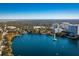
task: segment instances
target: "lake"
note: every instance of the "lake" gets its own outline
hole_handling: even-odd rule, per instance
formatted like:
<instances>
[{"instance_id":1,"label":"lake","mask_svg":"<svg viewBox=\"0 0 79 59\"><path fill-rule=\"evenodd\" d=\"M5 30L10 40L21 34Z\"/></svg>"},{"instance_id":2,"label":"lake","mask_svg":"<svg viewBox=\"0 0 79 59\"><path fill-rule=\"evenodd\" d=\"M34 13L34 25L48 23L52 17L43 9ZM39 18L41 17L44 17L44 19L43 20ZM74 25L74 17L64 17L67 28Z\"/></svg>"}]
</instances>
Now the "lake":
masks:
<instances>
[{"instance_id":1,"label":"lake","mask_svg":"<svg viewBox=\"0 0 79 59\"><path fill-rule=\"evenodd\" d=\"M57 38L56 42L53 37L53 36L46 35L36 34L25 34L23 35L17 36L13 38L12 47L13 52L14 56L79 56L79 41L77 40L73 40L66 38Z\"/></svg>"}]
</instances>

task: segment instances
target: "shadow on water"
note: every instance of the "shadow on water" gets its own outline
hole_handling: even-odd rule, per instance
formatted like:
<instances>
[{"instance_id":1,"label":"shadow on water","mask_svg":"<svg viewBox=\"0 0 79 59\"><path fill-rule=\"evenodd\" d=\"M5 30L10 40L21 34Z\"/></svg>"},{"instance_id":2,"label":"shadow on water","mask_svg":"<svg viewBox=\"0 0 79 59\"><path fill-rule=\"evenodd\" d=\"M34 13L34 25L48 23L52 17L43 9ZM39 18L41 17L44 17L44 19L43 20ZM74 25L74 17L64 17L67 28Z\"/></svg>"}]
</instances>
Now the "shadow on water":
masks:
<instances>
[{"instance_id":1,"label":"shadow on water","mask_svg":"<svg viewBox=\"0 0 79 59\"><path fill-rule=\"evenodd\" d=\"M75 47L79 47L79 40L75 40L69 39L69 43L75 46Z\"/></svg>"},{"instance_id":2,"label":"shadow on water","mask_svg":"<svg viewBox=\"0 0 79 59\"><path fill-rule=\"evenodd\" d=\"M75 47L79 47L79 40L73 39L65 39L68 40L69 44L71 44L75 46ZM60 37L62 38L63 38L63 40L67 37ZM56 38L59 39L61 38L59 37L58 37Z\"/></svg>"}]
</instances>

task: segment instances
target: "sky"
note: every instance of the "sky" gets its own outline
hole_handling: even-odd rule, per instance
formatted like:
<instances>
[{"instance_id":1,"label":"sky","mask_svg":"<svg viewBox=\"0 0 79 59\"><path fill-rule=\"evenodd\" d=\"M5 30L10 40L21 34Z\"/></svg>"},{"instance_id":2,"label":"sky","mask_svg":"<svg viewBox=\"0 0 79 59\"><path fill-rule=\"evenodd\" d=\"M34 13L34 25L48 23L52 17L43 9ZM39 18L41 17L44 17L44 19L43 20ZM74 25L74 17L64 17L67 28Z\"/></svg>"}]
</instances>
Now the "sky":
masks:
<instances>
[{"instance_id":1,"label":"sky","mask_svg":"<svg viewBox=\"0 0 79 59\"><path fill-rule=\"evenodd\" d=\"M0 19L4 19L8 20L9 19L79 19L79 4L77 3L0 3Z\"/></svg>"}]
</instances>

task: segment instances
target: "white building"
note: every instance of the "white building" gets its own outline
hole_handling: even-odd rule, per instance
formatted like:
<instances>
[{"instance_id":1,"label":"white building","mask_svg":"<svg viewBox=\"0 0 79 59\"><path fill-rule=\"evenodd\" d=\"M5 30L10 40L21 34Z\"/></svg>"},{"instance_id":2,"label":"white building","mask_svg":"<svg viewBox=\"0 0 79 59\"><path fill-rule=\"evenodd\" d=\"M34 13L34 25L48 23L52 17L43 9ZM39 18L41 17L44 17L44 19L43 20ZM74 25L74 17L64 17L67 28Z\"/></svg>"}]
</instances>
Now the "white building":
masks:
<instances>
[{"instance_id":1,"label":"white building","mask_svg":"<svg viewBox=\"0 0 79 59\"><path fill-rule=\"evenodd\" d=\"M0 32L3 32L3 30L4 29L0 28Z\"/></svg>"},{"instance_id":2,"label":"white building","mask_svg":"<svg viewBox=\"0 0 79 59\"><path fill-rule=\"evenodd\" d=\"M60 25L58 23L55 23L53 24L52 25L53 30L54 28L58 28Z\"/></svg>"},{"instance_id":3,"label":"white building","mask_svg":"<svg viewBox=\"0 0 79 59\"><path fill-rule=\"evenodd\" d=\"M8 29L16 29L16 27L14 26L7 26Z\"/></svg>"},{"instance_id":4,"label":"white building","mask_svg":"<svg viewBox=\"0 0 79 59\"><path fill-rule=\"evenodd\" d=\"M7 26L6 29L7 33L8 32L16 31L18 29L14 26Z\"/></svg>"},{"instance_id":5,"label":"white building","mask_svg":"<svg viewBox=\"0 0 79 59\"><path fill-rule=\"evenodd\" d=\"M59 33L63 31L63 29L61 28L55 28L55 33Z\"/></svg>"},{"instance_id":6,"label":"white building","mask_svg":"<svg viewBox=\"0 0 79 59\"><path fill-rule=\"evenodd\" d=\"M71 23L66 22L62 22L60 25L60 27L64 29L65 30L63 31L68 30L68 28L70 24Z\"/></svg>"},{"instance_id":7,"label":"white building","mask_svg":"<svg viewBox=\"0 0 79 59\"><path fill-rule=\"evenodd\" d=\"M33 26L34 29L45 28L45 26Z\"/></svg>"},{"instance_id":8,"label":"white building","mask_svg":"<svg viewBox=\"0 0 79 59\"><path fill-rule=\"evenodd\" d=\"M63 31L63 30L60 26L60 24L56 23L54 24L53 24L52 28L53 28L55 33L59 33Z\"/></svg>"}]
</instances>

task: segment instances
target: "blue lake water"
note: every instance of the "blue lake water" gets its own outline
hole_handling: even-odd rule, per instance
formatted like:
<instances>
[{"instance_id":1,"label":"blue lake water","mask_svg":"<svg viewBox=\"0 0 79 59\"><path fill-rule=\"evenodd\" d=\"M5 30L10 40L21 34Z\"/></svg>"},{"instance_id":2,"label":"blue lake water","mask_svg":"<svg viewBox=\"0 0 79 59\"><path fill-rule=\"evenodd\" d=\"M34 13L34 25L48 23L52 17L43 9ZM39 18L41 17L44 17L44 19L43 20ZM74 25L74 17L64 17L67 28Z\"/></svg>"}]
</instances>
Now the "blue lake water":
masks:
<instances>
[{"instance_id":1,"label":"blue lake water","mask_svg":"<svg viewBox=\"0 0 79 59\"><path fill-rule=\"evenodd\" d=\"M56 42L53 38L53 36L44 35L36 34L38 35L34 34L25 34L23 35L14 37L12 45L13 53L15 56L57 56L55 55L60 56L76 56L74 55L79 56L79 41L77 40L78 41L74 40L73 40L66 38L57 38Z\"/></svg>"}]
</instances>

